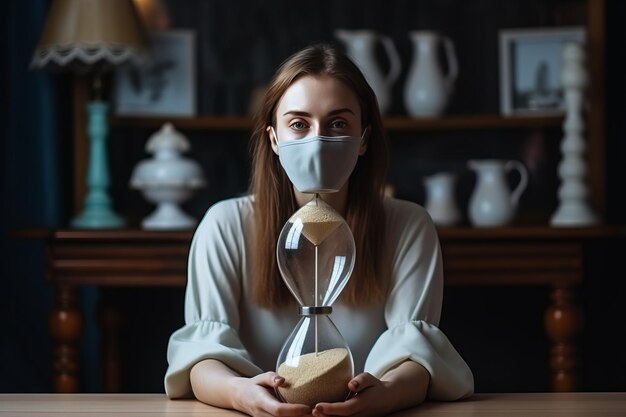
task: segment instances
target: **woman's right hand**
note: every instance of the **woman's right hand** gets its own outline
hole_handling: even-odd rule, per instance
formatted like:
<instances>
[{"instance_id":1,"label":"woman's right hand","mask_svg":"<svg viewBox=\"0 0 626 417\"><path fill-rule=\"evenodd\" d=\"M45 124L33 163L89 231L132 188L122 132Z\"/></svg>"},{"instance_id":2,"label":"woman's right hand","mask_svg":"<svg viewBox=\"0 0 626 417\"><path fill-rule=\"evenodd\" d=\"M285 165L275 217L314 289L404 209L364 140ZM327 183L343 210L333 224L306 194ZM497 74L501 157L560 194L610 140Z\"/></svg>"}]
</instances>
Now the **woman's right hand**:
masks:
<instances>
[{"instance_id":1,"label":"woman's right hand","mask_svg":"<svg viewBox=\"0 0 626 417\"><path fill-rule=\"evenodd\" d=\"M245 413L255 417L260 416L266 417L273 416L282 417L311 415L312 410L308 406L301 404L290 404L281 402L275 395L275 389L284 383L284 378L280 377L274 372L267 372L251 378L240 377L236 377L231 380L233 391L232 404L234 409Z\"/></svg>"},{"instance_id":2,"label":"woman's right hand","mask_svg":"<svg viewBox=\"0 0 626 417\"><path fill-rule=\"evenodd\" d=\"M280 377L274 372L266 372L250 378L241 376L218 360L206 359L194 365L190 373L190 380L193 392L196 398L204 403L218 407L234 409L255 417L259 416L266 417L272 416L281 417L290 417L311 415L312 410L307 405L282 403L275 395L275 389L284 383L284 378Z\"/></svg>"}]
</instances>

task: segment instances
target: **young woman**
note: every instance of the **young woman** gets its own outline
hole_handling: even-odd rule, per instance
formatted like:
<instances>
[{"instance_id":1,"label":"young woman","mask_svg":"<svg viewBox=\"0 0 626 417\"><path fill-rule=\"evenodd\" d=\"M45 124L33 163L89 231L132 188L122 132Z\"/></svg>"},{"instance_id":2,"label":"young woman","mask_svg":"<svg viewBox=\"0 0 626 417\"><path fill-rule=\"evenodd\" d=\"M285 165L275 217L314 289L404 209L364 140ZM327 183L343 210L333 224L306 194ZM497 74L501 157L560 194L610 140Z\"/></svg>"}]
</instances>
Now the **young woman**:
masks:
<instances>
[{"instance_id":1,"label":"young woman","mask_svg":"<svg viewBox=\"0 0 626 417\"><path fill-rule=\"evenodd\" d=\"M313 45L288 58L275 74L256 119L252 138L253 156L250 195L217 203L209 209L195 233L189 257L184 326L171 336L168 352L169 367L165 379L166 392L171 398L192 396L211 405L235 409L251 415L270 416L382 415L421 403L424 399L455 400L473 394L473 377L469 368L438 327L443 293L442 263L437 233L426 211L415 203L383 197L388 158L386 139L375 95L356 66L349 59L328 45ZM273 391L285 381L273 372L280 349L298 321L297 306L279 274L276 259L276 241L285 222L298 209L313 198L307 187L326 189L329 176L340 183L337 192L321 193L321 197L346 219L354 235L357 256L352 276L333 308L332 319L353 352L356 375L347 386L355 394L343 402L317 404L313 407L279 402ZM329 162L313 148L305 148L303 144L323 141L325 137L344 137L346 145L341 152L344 163ZM319 162L326 175L307 170L306 158ZM284 144L300 145L287 152Z\"/></svg>"}]
</instances>

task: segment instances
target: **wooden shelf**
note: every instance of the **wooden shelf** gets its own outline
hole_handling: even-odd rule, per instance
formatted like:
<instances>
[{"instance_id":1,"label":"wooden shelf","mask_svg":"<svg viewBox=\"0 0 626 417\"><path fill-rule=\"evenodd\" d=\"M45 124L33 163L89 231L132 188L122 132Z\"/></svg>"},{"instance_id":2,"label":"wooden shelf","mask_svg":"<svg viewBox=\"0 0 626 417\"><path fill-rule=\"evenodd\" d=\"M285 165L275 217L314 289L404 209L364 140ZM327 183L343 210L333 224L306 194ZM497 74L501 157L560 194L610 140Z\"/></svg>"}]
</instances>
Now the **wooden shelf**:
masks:
<instances>
[{"instance_id":1,"label":"wooden shelf","mask_svg":"<svg viewBox=\"0 0 626 417\"><path fill-rule=\"evenodd\" d=\"M530 226L481 227L437 227L439 238L444 241L451 240L475 240L482 241L503 240L546 240L612 238L626 236L626 229L620 226L604 225L585 227L553 227L545 225ZM84 241L149 241L190 242L193 235L193 230L182 230L160 231L136 229L42 229L25 229L12 231L11 236L16 238L46 240L71 241L75 242Z\"/></svg>"},{"instance_id":2,"label":"wooden shelf","mask_svg":"<svg viewBox=\"0 0 626 417\"><path fill-rule=\"evenodd\" d=\"M563 121L563 115L535 116L467 115L452 115L443 117L423 118L414 118L398 116L389 117L384 119L384 125L390 131L418 131L451 130L507 129L530 128L541 128L560 127ZM156 129L166 122L171 122L179 129L189 130L242 131L250 131L252 127L252 120L245 116L209 116L187 117L127 117L113 116L110 120L111 127L140 128Z\"/></svg>"},{"instance_id":3,"label":"wooden shelf","mask_svg":"<svg viewBox=\"0 0 626 417\"><path fill-rule=\"evenodd\" d=\"M493 129L541 128L556 127L561 126L563 119L563 115L537 116L512 116L490 115L452 115L450 116L429 118L391 117L384 119L384 124L387 129L391 131L418 131L447 130L470 130Z\"/></svg>"},{"instance_id":4,"label":"wooden shelf","mask_svg":"<svg viewBox=\"0 0 626 417\"><path fill-rule=\"evenodd\" d=\"M603 225L584 227L553 227L546 225L538 225L536 226L516 226L494 227L437 227L439 237L441 241L462 240L493 241L496 240L514 240L518 241L531 240L559 240L582 239L607 238L614 238L620 236L624 236L624 230L619 226L607 225Z\"/></svg>"},{"instance_id":5,"label":"wooden shelf","mask_svg":"<svg viewBox=\"0 0 626 417\"><path fill-rule=\"evenodd\" d=\"M113 127L136 128L150 128L157 129L167 122L171 122L177 129L193 130L238 131L249 131L252 127L252 120L245 116L209 116L187 117L126 117L114 116L110 118L110 125Z\"/></svg>"}]
</instances>

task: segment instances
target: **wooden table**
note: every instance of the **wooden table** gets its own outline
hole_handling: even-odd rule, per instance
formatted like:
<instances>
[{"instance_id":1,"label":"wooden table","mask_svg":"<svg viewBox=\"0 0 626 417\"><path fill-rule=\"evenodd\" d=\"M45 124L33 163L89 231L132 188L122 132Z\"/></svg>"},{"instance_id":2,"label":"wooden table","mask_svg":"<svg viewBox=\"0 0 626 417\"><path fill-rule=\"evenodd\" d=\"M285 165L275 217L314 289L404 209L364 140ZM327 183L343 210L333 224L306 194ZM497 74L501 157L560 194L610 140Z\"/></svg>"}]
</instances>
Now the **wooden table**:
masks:
<instances>
[{"instance_id":1,"label":"wooden table","mask_svg":"<svg viewBox=\"0 0 626 417\"><path fill-rule=\"evenodd\" d=\"M144 417L161 415L178 416L211 416L215 417L242 416L243 414L206 405L194 400L168 400L164 394L0 394L0 417L53 417L57 416L86 417ZM448 403L438 402L427 402L415 408L392 414L397 417L483 417L487 416L542 417L626 417L626 393L535 393L533 394L477 394L468 400Z\"/></svg>"},{"instance_id":2,"label":"wooden table","mask_svg":"<svg viewBox=\"0 0 626 417\"><path fill-rule=\"evenodd\" d=\"M582 312L576 298L576 291L583 278L583 257L586 246L596 239L616 238L621 232L613 227L568 228L533 227L509 227L505 228L439 228L439 234L443 251L445 280L446 285L545 285L551 288L551 302L545 313L545 330L551 343L549 364L553 391L576 391L579 387L579 373L580 359L577 339L582 329ZM57 392L79 392L79 373L78 356L83 318L77 302L77 286L117 287L168 286L184 286L186 281L186 262L192 232L163 232L136 230L69 230L33 230L19 232L20 237L39 239L45 241L47 252L47 279L56 288L55 305L50 317L50 333L56 344L53 362L54 372L54 387ZM114 341L103 345L105 388L106 392L119 392L120 378ZM105 309L103 324L103 335L115 334L119 319L114 314L107 314Z\"/></svg>"}]
</instances>

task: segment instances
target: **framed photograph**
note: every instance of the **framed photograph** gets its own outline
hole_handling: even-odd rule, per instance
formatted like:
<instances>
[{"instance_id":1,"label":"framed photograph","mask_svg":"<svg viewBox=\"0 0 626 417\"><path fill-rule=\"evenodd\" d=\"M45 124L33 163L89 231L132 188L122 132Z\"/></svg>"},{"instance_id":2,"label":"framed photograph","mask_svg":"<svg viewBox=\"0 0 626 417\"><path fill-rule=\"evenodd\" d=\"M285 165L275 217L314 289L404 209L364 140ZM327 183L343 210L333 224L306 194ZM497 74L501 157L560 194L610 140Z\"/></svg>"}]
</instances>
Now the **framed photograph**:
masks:
<instances>
[{"instance_id":1,"label":"framed photograph","mask_svg":"<svg viewBox=\"0 0 626 417\"><path fill-rule=\"evenodd\" d=\"M183 30L153 32L148 36L152 57L149 63L144 66L128 66L117 69L115 76L115 111L116 115L141 116L194 116L196 111L196 102L195 39L194 32Z\"/></svg>"},{"instance_id":2,"label":"framed photograph","mask_svg":"<svg viewBox=\"0 0 626 417\"><path fill-rule=\"evenodd\" d=\"M500 109L503 114L556 114L564 112L564 107L560 76L562 61L562 50L564 45L569 42L585 43L585 32L583 27L563 27L561 28L503 30L499 33L500 58Z\"/></svg>"}]
</instances>

